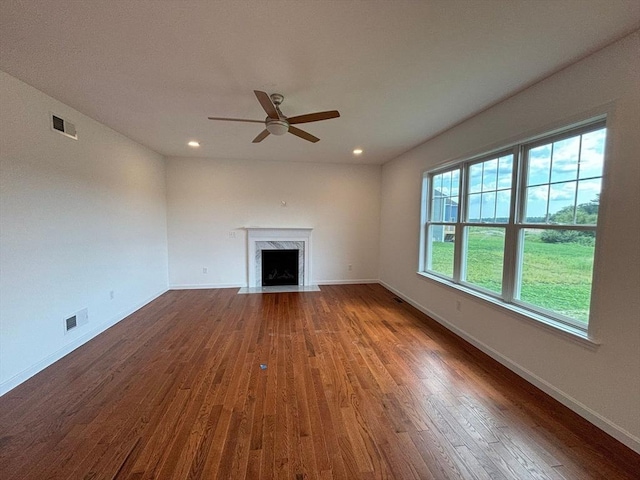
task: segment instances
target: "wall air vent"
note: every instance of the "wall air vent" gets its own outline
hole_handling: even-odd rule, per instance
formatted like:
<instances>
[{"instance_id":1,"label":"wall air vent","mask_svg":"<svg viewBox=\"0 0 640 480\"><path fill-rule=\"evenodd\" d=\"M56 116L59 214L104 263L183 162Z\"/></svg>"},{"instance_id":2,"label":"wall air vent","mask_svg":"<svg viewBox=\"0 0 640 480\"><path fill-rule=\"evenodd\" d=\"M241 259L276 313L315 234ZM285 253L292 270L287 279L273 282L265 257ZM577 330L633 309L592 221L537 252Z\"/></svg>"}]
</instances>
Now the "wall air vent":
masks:
<instances>
[{"instance_id":1,"label":"wall air vent","mask_svg":"<svg viewBox=\"0 0 640 480\"><path fill-rule=\"evenodd\" d=\"M65 326L67 332L68 331L72 329L77 327L77 317L78 316L74 315L64 320L66 321L65 322Z\"/></svg>"},{"instance_id":2,"label":"wall air vent","mask_svg":"<svg viewBox=\"0 0 640 480\"><path fill-rule=\"evenodd\" d=\"M85 308L64 319L64 330L65 334L70 331L76 328L88 323L88 310L89 309Z\"/></svg>"},{"instance_id":3,"label":"wall air vent","mask_svg":"<svg viewBox=\"0 0 640 480\"><path fill-rule=\"evenodd\" d=\"M51 126L52 130L56 131L70 138L77 140L77 133L75 125L54 114L51 114Z\"/></svg>"}]
</instances>

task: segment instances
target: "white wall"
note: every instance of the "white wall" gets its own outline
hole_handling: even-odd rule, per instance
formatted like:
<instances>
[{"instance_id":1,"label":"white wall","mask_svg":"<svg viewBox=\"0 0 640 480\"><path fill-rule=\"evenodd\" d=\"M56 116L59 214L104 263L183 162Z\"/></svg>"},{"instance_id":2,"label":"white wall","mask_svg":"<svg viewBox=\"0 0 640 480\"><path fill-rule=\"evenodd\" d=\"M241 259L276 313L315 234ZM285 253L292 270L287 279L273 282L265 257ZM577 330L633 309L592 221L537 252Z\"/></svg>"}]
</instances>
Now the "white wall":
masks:
<instances>
[{"instance_id":1,"label":"white wall","mask_svg":"<svg viewBox=\"0 0 640 480\"><path fill-rule=\"evenodd\" d=\"M640 230L640 34L637 33L558 73L431 140L383 166L381 226L381 280L387 285L569 406L633 448L640 452L640 243L637 238ZM612 112L608 120L609 147L598 237L591 331L602 344L597 348L590 348L468 296L416 274L418 266L421 182L423 171L443 162L471 155L602 111ZM456 312L455 299L462 299L462 312Z\"/></svg>"},{"instance_id":2,"label":"white wall","mask_svg":"<svg viewBox=\"0 0 640 480\"><path fill-rule=\"evenodd\" d=\"M164 158L10 76L0 71L0 303L0 394L4 393L167 289L167 256ZM50 111L76 124L79 140L70 139L50 130L49 119ZM86 306L89 316L89 323L64 334L63 319Z\"/></svg>"},{"instance_id":3,"label":"white wall","mask_svg":"<svg viewBox=\"0 0 640 480\"><path fill-rule=\"evenodd\" d=\"M373 166L176 158L167 160L167 189L170 286L179 288L194 287L247 286L247 248L245 227L312 227L311 283L329 283L378 280L378 270L381 166ZM237 238L229 238L229 232L234 232ZM287 203L286 207L281 206L282 201Z\"/></svg>"}]
</instances>

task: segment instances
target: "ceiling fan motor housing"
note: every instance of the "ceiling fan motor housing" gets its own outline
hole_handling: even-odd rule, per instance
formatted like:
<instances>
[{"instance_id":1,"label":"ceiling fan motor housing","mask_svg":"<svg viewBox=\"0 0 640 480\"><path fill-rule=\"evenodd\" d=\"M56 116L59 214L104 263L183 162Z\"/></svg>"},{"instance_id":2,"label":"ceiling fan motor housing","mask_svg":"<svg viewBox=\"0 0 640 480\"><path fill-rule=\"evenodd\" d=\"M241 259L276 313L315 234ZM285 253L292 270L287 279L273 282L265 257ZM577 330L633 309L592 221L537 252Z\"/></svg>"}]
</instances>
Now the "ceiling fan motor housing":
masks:
<instances>
[{"instance_id":1,"label":"ceiling fan motor housing","mask_svg":"<svg viewBox=\"0 0 640 480\"><path fill-rule=\"evenodd\" d=\"M282 94L274 93L270 95L270 97L272 101L275 106L279 106L283 101L284 100L284 96Z\"/></svg>"}]
</instances>

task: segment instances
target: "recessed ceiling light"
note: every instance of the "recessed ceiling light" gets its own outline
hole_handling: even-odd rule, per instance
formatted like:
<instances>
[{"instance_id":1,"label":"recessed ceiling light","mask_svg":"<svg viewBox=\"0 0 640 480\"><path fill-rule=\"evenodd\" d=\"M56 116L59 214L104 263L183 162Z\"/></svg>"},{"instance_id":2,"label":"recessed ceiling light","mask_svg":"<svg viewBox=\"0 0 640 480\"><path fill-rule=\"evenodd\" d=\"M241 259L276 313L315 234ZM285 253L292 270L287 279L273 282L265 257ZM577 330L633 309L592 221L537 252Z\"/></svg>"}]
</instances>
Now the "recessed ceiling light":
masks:
<instances>
[{"instance_id":1,"label":"recessed ceiling light","mask_svg":"<svg viewBox=\"0 0 640 480\"><path fill-rule=\"evenodd\" d=\"M188 144L188 146L196 148L196 147L200 147L200 143L196 141L189 141Z\"/></svg>"},{"instance_id":2,"label":"recessed ceiling light","mask_svg":"<svg viewBox=\"0 0 640 480\"><path fill-rule=\"evenodd\" d=\"M359 148L355 149L353 151L354 156L355 155L361 155L363 152L363 150Z\"/></svg>"}]
</instances>

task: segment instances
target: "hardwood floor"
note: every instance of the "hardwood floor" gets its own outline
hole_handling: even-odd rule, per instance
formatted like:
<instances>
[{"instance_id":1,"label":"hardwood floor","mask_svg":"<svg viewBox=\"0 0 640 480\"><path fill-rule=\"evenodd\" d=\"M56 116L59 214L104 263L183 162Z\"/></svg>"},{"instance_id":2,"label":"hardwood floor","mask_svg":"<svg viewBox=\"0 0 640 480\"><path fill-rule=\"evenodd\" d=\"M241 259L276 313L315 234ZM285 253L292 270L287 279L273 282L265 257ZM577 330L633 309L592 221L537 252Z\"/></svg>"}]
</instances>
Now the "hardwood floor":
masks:
<instances>
[{"instance_id":1,"label":"hardwood floor","mask_svg":"<svg viewBox=\"0 0 640 480\"><path fill-rule=\"evenodd\" d=\"M187 478L218 479L376 479L631 479L640 473L639 456L391 294L379 285L322 286L322 292L255 295L236 295L236 289L170 291L0 399L0 477L4 479L178 479Z\"/></svg>"}]
</instances>

